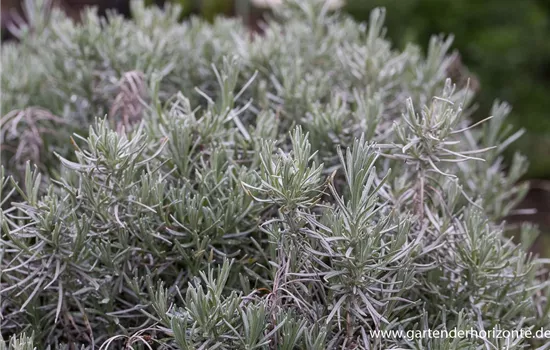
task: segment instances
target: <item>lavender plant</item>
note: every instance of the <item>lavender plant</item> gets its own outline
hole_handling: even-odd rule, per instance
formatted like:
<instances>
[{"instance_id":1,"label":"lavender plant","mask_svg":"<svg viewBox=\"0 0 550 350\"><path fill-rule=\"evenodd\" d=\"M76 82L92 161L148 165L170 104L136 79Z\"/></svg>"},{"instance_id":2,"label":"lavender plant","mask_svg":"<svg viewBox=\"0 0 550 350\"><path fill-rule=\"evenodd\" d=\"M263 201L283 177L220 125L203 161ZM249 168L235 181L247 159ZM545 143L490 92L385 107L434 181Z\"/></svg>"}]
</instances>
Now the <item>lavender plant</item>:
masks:
<instances>
[{"instance_id":1,"label":"lavender plant","mask_svg":"<svg viewBox=\"0 0 550 350\"><path fill-rule=\"evenodd\" d=\"M357 23L340 13L330 12L322 1L293 1L283 4L259 34L250 34L237 20L219 19L210 25L197 19L178 24L178 8L145 9L142 3L133 3L134 22L112 15L103 21L91 10L78 25L55 11L46 19L36 7L28 27L18 28L20 45L6 44L2 53L2 134L5 144L1 174L0 297L1 349L403 349L544 348L545 340L522 337L442 338L376 335L373 331L390 331L528 329L533 331L550 326L545 262L529 255L525 249L536 231L525 225L519 245L506 237L506 218L527 189L514 185L525 169L525 159L518 155L505 172L500 154L521 134L511 134L504 121L510 107L498 101L485 121L472 125L468 119L473 92L447 79L446 67L452 61L451 38L433 37L426 56L413 44L400 53L383 36L384 9L374 10L368 24ZM14 151L29 143L28 134L41 141L38 156Z\"/></svg>"}]
</instances>

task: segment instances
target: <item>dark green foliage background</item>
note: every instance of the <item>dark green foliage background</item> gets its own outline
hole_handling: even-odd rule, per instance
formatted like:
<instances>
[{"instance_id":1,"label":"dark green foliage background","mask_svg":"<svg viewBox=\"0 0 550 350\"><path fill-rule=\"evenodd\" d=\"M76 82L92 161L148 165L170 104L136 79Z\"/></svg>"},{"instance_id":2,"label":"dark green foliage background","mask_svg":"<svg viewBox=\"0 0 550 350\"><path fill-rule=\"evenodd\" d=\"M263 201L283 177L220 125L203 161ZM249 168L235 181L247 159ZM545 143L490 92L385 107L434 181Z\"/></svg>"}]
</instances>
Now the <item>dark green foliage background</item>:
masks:
<instances>
[{"instance_id":1,"label":"dark green foliage background","mask_svg":"<svg viewBox=\"0 0 550 350\"><path fill-rule=\"evenodd\" d=\"M223 0L170 0L166 1L152 0L146 0L145 4L149 6L154 5L162 5L162 3L171 3L181 5L183 10L182 16L188 16L192 14L198 14L208 20L212 20L219 15L226 15L230 13L233 7L233 1Z\"/></svg>"},{"instance_id":2,"label":"dark green foliage background","mask_svg":"<svg viewBox=\"0 0 550 350\"><path fill-rule=\"evenodd\" d=\"M550 2L545 0L458 0L348 0L346 10L358 20L366 20L371 10L378 6L386 6L388 13L386 24L388 37L398 48L404 48L407 42L417 42L425 46L433 33L454 33L455 39L453 47L460 52L463 62L481 81L481 89L478 98L480 116L489 109L495 96L512 103L513 111L509 121L517 127L525 128L528 134L517 142L514 147L529 157L530 165L529 177L550 178L550 113L550 45Z\"/></svg>"}]
</instances>

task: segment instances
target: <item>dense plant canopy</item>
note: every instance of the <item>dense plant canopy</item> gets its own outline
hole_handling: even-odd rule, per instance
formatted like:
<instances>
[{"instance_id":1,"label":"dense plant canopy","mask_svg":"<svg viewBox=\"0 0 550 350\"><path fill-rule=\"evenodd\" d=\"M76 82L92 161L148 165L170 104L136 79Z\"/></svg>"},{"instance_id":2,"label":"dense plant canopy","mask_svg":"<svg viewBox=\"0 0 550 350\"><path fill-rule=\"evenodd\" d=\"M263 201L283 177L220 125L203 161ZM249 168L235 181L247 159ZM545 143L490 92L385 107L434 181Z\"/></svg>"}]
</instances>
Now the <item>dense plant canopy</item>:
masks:
<instances>
[{"instance_id":1,"label":"dense plant canopy","mask_svg":"<svg viewBox=\"0 0 550 350\"><path fill-rule=\"evenodd\" d=\"M0 328L6 343L0 349L341 349L463 349L479 347L517 349L544 343L544 339L508 338L417 338L372 336L371 330L443 330L536 329L549 326L548 285L541 281L542 264L522 249L533 239L534 229L524 226L519 246L503 236L507 225L503 221L527 189L513 186L525 169L525 159L518 155L505 174L502 169L502 151L520 135L506 126L509 105L497 101L484 122L471 125L468 119L473 93L464 86L458 89L447 77L451 38L433 37L426 57L414 44L399 52L383 37L384 10L374 10L366 26L338 13L328 13L320 1L293 1L278 9L261 34L250 34L237 20L217 19L212 25L197 19L179 24L177 7L161 11L133 3L133 22L114 15L103 21L90 11L78 25L54 10L48 18L29 0L30 26L19 28L20 45L6 44L2 51L2 148L0 264Z\"/></svg>"}]
</instances>

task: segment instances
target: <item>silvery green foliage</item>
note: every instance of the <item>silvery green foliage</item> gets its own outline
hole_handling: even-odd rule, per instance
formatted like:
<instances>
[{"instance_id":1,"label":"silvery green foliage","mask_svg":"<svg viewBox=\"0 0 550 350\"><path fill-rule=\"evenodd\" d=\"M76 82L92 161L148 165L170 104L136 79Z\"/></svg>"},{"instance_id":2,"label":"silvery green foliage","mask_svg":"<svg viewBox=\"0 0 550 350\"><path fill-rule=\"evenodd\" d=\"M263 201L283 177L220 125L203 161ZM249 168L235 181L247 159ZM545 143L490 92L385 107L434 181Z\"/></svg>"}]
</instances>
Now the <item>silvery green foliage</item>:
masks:
<instances>
[{"instance_id":1,"label":"silvery green foliage","mask_svg":"<svg viewBox=\"0 0 550 350\"><path fill-rule=\"evenodd\" d=\"M135 22L112 16L106 22L90 11L78 25L54 10L48 22L38 16L32 30L22 27L20 45L6 45L2 53L3 114L13 110L2 131L10 145L20 142L10 128L30 128L37 106L64 120L62 138L39 133L44 141L40 160L49 167L44 173L29 163L18 173L10 154L1 174L0 321L2 336L10 339L1 349L199 349L401 349L527 348L544 342L526 339L386 339L371 337L371 330L515 329L549 327L548 290L541 264L505 236L505 218L527 189L513 186L525 169L524 159L518 155L505 174L500 153L521 134L512 134L504 122L510 107L498 102L485 122L470 126L468 115L472 93L446 79L451 39L433 38L425 57L415 45L399 53L383 37L384 10L374 10L367 26L330 12L318 2L295 1L279 9L260 35L249 35L237 20L218 19L211 25L196 19L179 25L175 8L164 12L134 4ZM521 242L528 242L533 229L526 226ZM134 123L118 123L135 117Z\"/></svg>"},{"instance_id":2,"label":"silvery green foliage","mask_svg":"<svg viewBox=\"0 0 550 350\"><path fill-rule=\"evenodd\" d=\"M13 336L7 344L2 340L0 338L0 350L35 350L36 348L33 344L33 337L25 335L24 333L18 336Z\"/></svg>"}]
</instances>

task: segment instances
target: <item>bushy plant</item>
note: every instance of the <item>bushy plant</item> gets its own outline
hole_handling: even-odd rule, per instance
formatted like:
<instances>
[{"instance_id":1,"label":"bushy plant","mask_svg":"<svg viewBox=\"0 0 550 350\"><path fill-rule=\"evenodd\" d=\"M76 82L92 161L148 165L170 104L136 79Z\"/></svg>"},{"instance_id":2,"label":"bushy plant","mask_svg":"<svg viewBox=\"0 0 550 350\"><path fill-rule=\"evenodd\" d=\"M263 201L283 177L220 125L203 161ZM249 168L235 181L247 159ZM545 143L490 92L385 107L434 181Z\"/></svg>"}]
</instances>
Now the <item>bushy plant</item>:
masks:
<instances>
[{"instance_id":1,"label":"bushy plant","mask_svg":"<svg viewBox=\"0 0 550 350\"><path fill-rule=\"evenodd\" d=\"M384 10L373 10L367 26L338 13L328 13L320 1L293 1L280 8L261 34L251 36L237 20L218 19L211 25L196 19L179 25L175 7L163 12L134 3L134 22L113 16L103 22L91 11L79 25L55 11L48 20L36 13L30 27L20 28L21 45L6 45L2 52L4 164L1 175L0 306L1 349L403 349L523 348L544 343L545 339L509 338L418 338L373 336L371 330L444 330L537 329L549 326L548 288L541 263L523 250L533 239L534 229L525 226L518 245L505 238L505 217L527 190L513 185L525 170L525 159L517 155L507 174L502 171L502 151L519 136L506 127L507 103L497 102L483 123L469 123L471 90L456 88L447 77L450 38L433 37L426 57L412 44L403 51L394 50L383 36ZM36 167L27 161L32 155L15 151L28 140L27 130L39 143Z\"/></svg>"}]
</instances>

